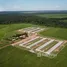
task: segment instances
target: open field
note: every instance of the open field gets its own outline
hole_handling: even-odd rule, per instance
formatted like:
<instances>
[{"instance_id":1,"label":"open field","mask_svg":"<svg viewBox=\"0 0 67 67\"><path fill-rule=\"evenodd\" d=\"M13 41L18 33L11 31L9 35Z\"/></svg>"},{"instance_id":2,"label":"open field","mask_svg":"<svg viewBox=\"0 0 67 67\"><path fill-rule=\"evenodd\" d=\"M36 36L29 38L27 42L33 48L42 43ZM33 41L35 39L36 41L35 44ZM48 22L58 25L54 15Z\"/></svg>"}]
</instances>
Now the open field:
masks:
<instances>
[{"instance_id":1,"label":"open field","mask_svg":"<svg viewBox=\"0 0 67 67\"><path fill-rule=\"evenodd\" d=\"M6 36L10 34L12 32L13 34L13 31L23 28L32 26L32 24L26 24L22 23L24 24L12 24L4 25L0 25L1 29L0 27L0 39L1 39ZM5 36L4 37L4 35L5 35Z\"/></svg>"},{"instance_id":2,"label":"open field","mask_svg":"<svg viewBox=\"0 0 67 67\"><path fill-rule=\"evenodd\" d=\"M53 37L61 39L67 40L67 29L63 28L49 28L48 30L40 32L40 33L42 36Z\"/></svg>"},{"instance_id":3,"label":"open field","mask_svg":"<svg viewBox=\"0 0 67 67\"><path fill-rule=\"evenodd\" d=\"M10 44L11 43L3 39L10 37L14 34L15 34L15 30L17 30L23 28L29 27L33 25L31 24L26 24L22 23L24 24L8 24L4 25L6 24L0 25L0 49L1 47L4 48L2 47Z\"/></svg>"},{"instance_id":4,"label":"open field","mask_svg":"<svg viewBox=\"0 0 67 67\"><path fill-rule=\"evenodd\" d=\"M25 50L21 50L21 49L10 46L8 47L7 47L3 49L0 50L0 67L31 67L29 66L34 67L67 67L67 62L66 64L67 61L67 57L66 59L67 55L67 47L64 47L66 48L62 50L64 51L59 52L61 53L57 55L59 56L55 57L57 58L51 59L44 57L37 57L36 54L33 54Z\"/></svg>"},{"instance_id":5,"label":"open field","mask_svg":"<svg viewBox=\"0 0 67 67\"><path fill-rule=\"evenodd\" d=\"M41 14L37 15L37 16L50 18L66 18L67 16L67 14Z\"/></svg>"},{"instance_id":6,"label":"open field","mask_svg":"<svg viewBox=\"0 0 67 67\"><path fill-rule=\"evenodd\" d=\"M15 46L17 45L18 48L20 46L20 47L24 47L26 50L29 50L30 52L32 52L32 53L36 53L37 55L39 53L41 54L41 53L45 55L41 55L41 56L45 56L50 58L54 58L55 56L57 56L58 52L60 52L60 50L58 48L61 47L61 45L63 45L64 44L64 42L66 43L66 41L60 41L61 40L51 39L51 38L44 38L44 37L38 36L38 34L36 33L36 30L38 31L38 30L41 30L42 28L39 28L39 27L37 28L36 27L29 27L29 28L26 28L22 30L18 30L22 32L23 30L25 31L28 30L27 32L28 32L28 34L29 36L26 38L25 39L18 43L17 42L13 44L10 45ZM59 50L56 54L55 53L54 54L52 52L56 50ZM46 30L46 28L41 31ZM33 31L35 32L33 33ZM29 34L31 34L30 36ZM31 30L31 29L33 29ZM31 32L29 33L29 32ZM29 30L28 30L29 29ZM66 45L65 45L66 46Z\"/></svg>"},{"instance_id":7,"label":"open field","mask_svg":"<svg viewBox=\"0 0 67 67\"><path fill-rule=\"evenodd\" d=\"M23 24L14 24L8 25L10 24L6 25L0 25L0 40L2 41L4 38L9 37L14 34L14 31L19 29L29 27L34 26L36 25L29 24L25 24L21 23ZM67 32L67 29L63 28L49 28L48 26L48 31L47 29L45 33L45 31L40 32L40 35L44 36L51 37L59 39L67 40L67 34L66 36ZM0 46L4 46L5 44L5 40L2 45L0 42ZM42 27L42 26L41 25L41 27ZM44 26L43 27L44 29ZM61 33L62 33L62 34L61 35ZM7 45L7 42L6 43Z\"/></svg>"},{"instance_id":8,"label":"open field","mask_svg":"<svg viewBox=\"0 0 67 67\"><path fill-rule=\"evenodd\" d=\"M52 59L45 57L37 57L37 55L29 52L20 48L20 49L15 47L9 46L6 47L0 50L0 67L31 67L29 66L34 67L64 67L62 66L67 67L67 62L66 64L67 61L67 57L66 59L67 55L67 46L58 54L58 56L53 59ZM67 32L67 29L63 28L49 28L48 30L40 32L40 36L41 35L45 37L50 37L59 39L63 40L67 40L67 34L66 36ZM14 30L19 30L17 29L25 28L31 26L29 27L34 26L36 25L28 24L11 24L13 25L8 26L10 25L2 26L1 25L0 34L1 40L3 36L4 38L11 35L12 34ZM49 47L50 49L53 45L50 47ZM6 36L4 36L5 33ZM3 47L5 44L4 42L4 44ZM1 43L0 45L2 45ZM66 45L67 45L67 44L64 44ZM62 33L64 34L61 34Z\"/></svg>"}]
</instances>

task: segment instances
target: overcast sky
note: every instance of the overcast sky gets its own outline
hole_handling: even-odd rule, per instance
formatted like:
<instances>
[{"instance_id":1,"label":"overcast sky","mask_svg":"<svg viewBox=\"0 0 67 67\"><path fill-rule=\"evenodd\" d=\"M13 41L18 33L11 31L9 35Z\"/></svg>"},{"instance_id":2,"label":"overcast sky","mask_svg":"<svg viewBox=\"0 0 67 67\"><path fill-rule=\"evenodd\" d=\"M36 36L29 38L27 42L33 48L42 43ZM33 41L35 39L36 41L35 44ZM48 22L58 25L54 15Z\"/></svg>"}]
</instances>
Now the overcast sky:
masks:
<instances>
[{"instance_id":1,"label":"overcast sky","mask_svg":"<svg viewBox=\"0 0 67 67\"><path fill-rule=\"evenodd\" d=\"M67 10L67 0L0 0L0 11L25 11L28 10L26 11L31 10Z\"/></svg>"}]
</instances>

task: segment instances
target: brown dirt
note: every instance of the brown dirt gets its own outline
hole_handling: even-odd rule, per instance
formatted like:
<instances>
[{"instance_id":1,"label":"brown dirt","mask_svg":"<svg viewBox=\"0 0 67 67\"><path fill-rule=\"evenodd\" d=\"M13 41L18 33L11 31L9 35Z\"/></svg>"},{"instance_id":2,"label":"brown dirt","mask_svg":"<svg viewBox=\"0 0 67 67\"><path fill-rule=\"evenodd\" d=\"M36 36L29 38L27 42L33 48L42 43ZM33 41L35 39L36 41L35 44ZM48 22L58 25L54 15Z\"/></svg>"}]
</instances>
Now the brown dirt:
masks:
<instances>
[{"instance_id":1,"label":"brown dirt","mask_svg":"<svg viewBox=\"0 0 67 67\"><path fill-rule=\"evenodd\" d=\"M20 43L25 42L34 38L38 35L37 34L33 34L32 36L27 37L27 38L17 42L16 42L11 45L15 45L20 44Z\"/></svg>"}]
</instances>

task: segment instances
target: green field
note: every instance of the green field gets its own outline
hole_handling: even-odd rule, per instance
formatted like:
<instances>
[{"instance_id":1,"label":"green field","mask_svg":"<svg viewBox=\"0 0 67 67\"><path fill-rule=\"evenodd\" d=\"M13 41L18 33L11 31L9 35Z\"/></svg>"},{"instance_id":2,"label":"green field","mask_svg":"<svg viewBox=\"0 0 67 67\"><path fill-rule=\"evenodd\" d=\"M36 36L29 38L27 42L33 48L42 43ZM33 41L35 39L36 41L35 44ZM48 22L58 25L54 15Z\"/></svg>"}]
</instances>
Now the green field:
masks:
<instances>
[{"instance_id":1,"label":"green field","mask_svg":"<svg viewBox=\"0 0 67 67\"><path fill-rule=\"evenodd\" d=\"M67 40L67 29L63 28L49 28L48 30L40 32L40 33L42 36L53 37L54 38Z\"/></svg>"},{"instance_id":2,"label":"green field","mask_svg":"<svg viewBox=\"0 0 67 67\"><path fill-rule=\"evenodd\" d=\"M67 62L66 64L67 60L67 57L66 59L67 55L67 47L64 47L66 48L62 50L64 51L61 51L59 55L55 58L54 59L50 59L45 57L37 57L37 55L35 54L33 54L27 51L19 49L20 48L16 48L14 47L11 46L7 47L3 49L0 50L0 67L67 67Z\"/></svg>"},{"instance_id":3,"label":"green field","mask_svg":"<svg viewBox=\"0 0 67 67\"><path fill-rule=\"evenodd\" d=\"M50 59L46 57L37 57L37 55L35 54L33 54L25 50L10 46L7 47L2 49L0 49L0 67L67 67L67 62L66 64L67 60L67 45L58 55L58 56L53 59ZM34 26L36 25L28 24L12 24L10 25L0 25L0 39L10 36L14 33L14 31L19 29L29 27ZM66 39L67 41L67 29L63 28L48 28L48 30L40 32L40 35L48 37L53 37L59 39ZM3 45L1 44L0 44L1 47ZM4 44L3 47L5 44L4 42Z\"/></svg>"},{"instance_id":4,"label":"green field","mask_svg":"<svg viewBox=\"0 0 67 67\"><path fill-rule=\"evenodd\" d=\"M67 14L41 14L37 15L37 16L50 18L67 18Z\"/></svg>"},{"instance_id":5,"label":"green field","mask_svg":"<svg viewBox=\"0 0 67 67\"><path fill-rule=\"evenodd\" d=\"M31 24L10 24L6 25L0 25L0 47L2 47L6 45L7 44L9 43L4 40L4 39L11 36L11 35L15 34L15 30L21 29L22 28L31 27L33 25ZM2 42L2 43L1 44L1 42Z\"/></svg>"},{"instance_id":6,"label":"green field","mask_svg":"<svg viewBox=\"0 0 67 67\"><path fill-rule=\"evenodd\" d=\"M2 39L5 35L6 37L8 33L8 35L11 33L13 33L13 31L23 28L29 27L33 25L31 24L9 24L7 25L0 25L0 39Z\"/></svg>"},{"instance_id":7,"label":"green field","mask_svg":"<svg viewBox=\"0 0 67 67\"><path fill-rule=\"evenodd\" d=\"M14 31L19 29L33 26L37 26L36 25L30 24L26 24L20 23L22 24L12 24L8 25L10 24L6 25L0 25L0 39L1 41L5 39L4 38L10 37L12 35L16 33ZM56 28L50 27L46 27L47 29L41 32L40 31L40 35L54 38L60 39L67 40L67 29L65 28ZM6 41L2 42L5 44L0 44L0 46L2 46L8 43L4 42ZM46 26L42 26L40 27L44 27Z\"/></svg>"}]
</instances>

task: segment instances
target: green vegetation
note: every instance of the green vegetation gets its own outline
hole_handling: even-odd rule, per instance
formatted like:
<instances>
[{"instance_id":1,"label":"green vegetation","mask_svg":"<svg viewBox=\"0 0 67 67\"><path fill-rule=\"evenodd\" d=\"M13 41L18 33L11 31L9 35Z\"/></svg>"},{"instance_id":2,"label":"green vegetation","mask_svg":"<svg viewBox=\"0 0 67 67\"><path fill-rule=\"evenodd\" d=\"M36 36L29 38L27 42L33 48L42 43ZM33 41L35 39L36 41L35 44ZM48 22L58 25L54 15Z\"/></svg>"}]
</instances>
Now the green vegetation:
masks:
<instances>
[{"instance_id":1,"label":"green vegetation","mask_svg":"<svg viewBox=\"0 0 67 67\"><path fill-rule=\"evenodd\" d=\"M41 14L37 15L37 16L49 18L66 18L67 16L67 14Z\"/></svg>"},{"instance_id":2,"label":"green vegetation","mask_svg":"<svg viewBox=\"0 0 67 67\"><path fill-rule=\"evenodd\" d=\"M59 55L55 58L54 59L50 59L45 57L37 57L36 54L33 54L27 51L19 49L20 48L17 48L10 46L8 47L7 47L3 49L0 50L0 67L67 67L67 62L66 64L67 60L67 57L66 59L67 55L67 47L64 47L66 48L62 50L64 51L61 51Z\"/></svg>"},{"instance_id":3,"label":"green vegetation","mask_svg":"<svg viewBox=\"0 0 67 67\"><path fill-rule=\"evenodd\" d=\"M66 24L67 20L67 14L65 15L66 14L61 15L59 14L53 15L55 14L51 15L46 14L48 15L38 15L38 18L37 16L27 15L22 15L24 16L17 14L19 15L15 15L13 14L9 15L5 14L7 15L1 15L0 18L0 24L1 22L0 27L0 47L2 47L8 44L10 45L7 41L3 40L8 37L9 37L14 34L15 34L15 30L17 30L23 28L34 26L35 26L34 24L43 25L43 27L48 26L47 28L48 28L47 30L40 32L40 35L47 37L51 37L59 39L67 40L67 28L66 30L67 26L67 22ZM67 67L67 62L66 64L67 60L67 45L58 55L58 56L53 59L50 59L46 57L37 57L36 54L33 54L27 51L22 49L22 50L16 47L9 46L0 50L0 67ZM44 17L49 17L48 19ZM14 24L13 24L11 23L16 23ZM62 28L60 28L60 27L64 27ZM15 24L17 23L19 24ZM58 27L59 27L58 29L57 27ZM6 17L8 18L5 18Z\"/></svg>"},{"instance_id":4,"label":"green vegetation","mask_svg":"<svg viewBox=\"0 0 67 67\"><path fill-rule=\"evenodd\" d=\"M0 43L0 47L5 46L3 45L9 44L9 42L3 39L8 38L15 34L15 30L17 30L23 28L34 26L35 26L37 25L29 24L19 23L21 24L9 24L5 25L4 23L4 25L0 25L0 41L1 39ZM45 31L40 32L40 35L50 37L54 37L54 38L67 40L67 29L63 28L55 28L51 27L53 28L49 27L51 28L47 27L48 29ZM44 27L44 26L43 25L43 27Z\"/></svg>"},{"instance_id":5,"label":"green vegetation","mask_svg":"<svg viewBox=\"0 0 67 67\"><path fill-rule=\"evenodd\" d=\"M57 38L62 39L63 39L67 40L67 29L63 28L49 28L48 30L40 32L40 33L42 36L53 37L59 39Z\"/></svg>"},{"instance_id":6,"label":"green vegetation","mask_svg":"<svg viewBox=\"0 0 67 67\"><path fill-rule=\"evenodd\" d=\"M5 38L8 38L17 33L14 31L22 28L24 28L32 26L32 24L26 24L22 23L24 24L9 24L5 25L5 24L1 26L0 24L0 47L4 46L8 44L10 44L10 42L6 41Z\"/></svg>"},{"instance_id":7,"label":"green vegetation","mask_svg":"<svg viewBox=\"0 0 67 67\"><path fill-rule=\"evenodd\" d=\"M24 23L23 24L7 24L6 27L5 24L1 26L1 25L0 26L1 28L0 28L0 39L1 39L6 36L9 35L9 34L11 35L13 33L13 31L23 28L32 26L32 24L24 24ZM11 33L11 34L10 34Z\"/></svg>"},{"instance_id":8,"label":"green vegetation","mask_svg":"<svg viewBox=\"0 0 67 67\"><path fill-rule=\"evenodd\" d=\"M22 14L18 13L18 14L13 13L9 13L5 14L6 13L2 14L4 13L0 14L0 24L6 24L19 23L29 23L41 25L53 27L56 27L67 28L67 23L66 22L67 18L67 14L38 14L40 13L32 14ZM41 15L45 17L38 16Z\"/></svg>"}]
</instances>

